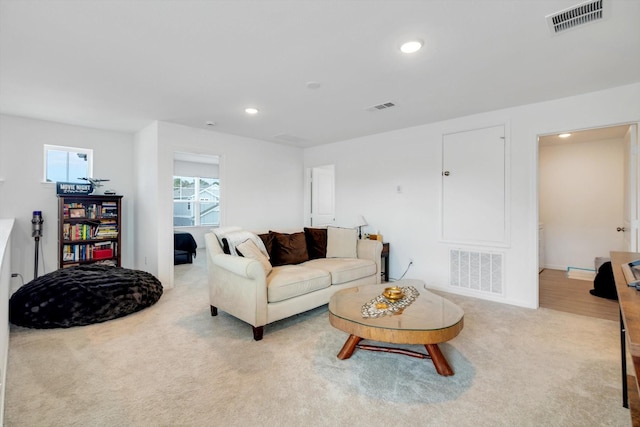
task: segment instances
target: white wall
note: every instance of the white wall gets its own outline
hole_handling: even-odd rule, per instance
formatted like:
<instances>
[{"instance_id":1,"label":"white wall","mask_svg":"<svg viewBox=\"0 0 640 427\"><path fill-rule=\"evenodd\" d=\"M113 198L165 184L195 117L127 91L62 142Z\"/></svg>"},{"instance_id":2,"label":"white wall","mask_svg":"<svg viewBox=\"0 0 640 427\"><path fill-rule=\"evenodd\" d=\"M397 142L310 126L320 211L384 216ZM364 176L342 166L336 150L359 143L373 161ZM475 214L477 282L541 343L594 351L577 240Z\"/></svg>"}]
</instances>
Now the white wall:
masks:
<instances>
[{"instance_id":1,"label":"white wall","mask_svg":"<svg viewBox=\"0 0 640 427\"><path fill-rule=\"evenodd\" d=\"M6 388L6 376L8 357L10 328L9 325L9 307L11 271L11 252L10 237L14 223L14 219L0 219L0 426L3 419Z\"/></svg>"},{"instance_id":2,"label":"white wall","mask_svg":"<svg viewBox=\"0 0 640 427\"><path fill-rule=\"evenodd\" d=\"M301 149L268 142L158 121L151 126L153 131L145 129L148 138L138 138L137 145L144 144L148 152L154 150L146 145L157 145L157 160L150 156L149 162L155 161L158 166L157 173L143 168L144 173L138 172L141 181L145 181L145 194L137 200L146 207L140 208L136 224L149 220L144 227L157 234L150 239L156 247L150 248L145 242L145 236L136 234L137 253L136 263L155 256L154 269L148 269L158 277L165 286L173 287L173 194L172 190L174 153L178 152L220 156L221 210L221 225L237 225L250 230L301 227L303 223L303 155ZM154 216L150 221L145 215L143 209L153 212ZM153 194L157 194L155 201Z\"/></svg>"},{"instance_id":3,"label":"white wall","mask_svg":"<svg viewBox=\"0 0 640 427\"><path fill-rule=\"evenodd\" d=\"M358 213L364 215L370 225L363 232L380 232L391 245L391 277L399 277L412 257L414 265L406 277L424 278L432 287L454 292L448 285L448 245L439 241L442 134L501 124L507 124L511 146L509 183L510 242L507 248L501 248L505 256L505 292L500 301L537 308L537 249L538 199L537 186L538 157L537 135L640 121L640 83L584 95L470 116L336 143L305 150L206 130L159 122L139 132L136 136L4 115L0 116L0 186L0 217L14 217L12 269L30 280L33 272L33 242L30 222L32 210L42 210L45 221L42 243L47 272L55 269L57 262L57 202L54 185L42 183L42 144L74 146L94 149L94 175L111 179L110 185L123 195L125 216L136 215L124 224L123 264L150 271L169 287L173 285L172 187L173 153L177 151L220 156L223 225L237 225L256 230L299 227L303 224L304 167L334 164L336 175L336 221L338 225L352 226ZM135 240L135 258L131 259L133 244Z\"/></svg>"},{"instance_id":4,"label":"white wall","mask_svg":"<svg viewBox=\"0 0 640 427\"><path fill-rule=\"evenodd\" d=\"M133 204L132 135L118 132L112 132L6 115L0 115L0 178L5 180L0 185L0 218L16 217L16 221L12 236L12 273L21 273L25 283L33 279L35 242L31 235L31 219L33 210L41 210L43 214L43 236L40 242L42 253L40 257L38 275L57 269L57 233L58 202L55 184L43 182L43 145L47 144L94 149L94 176L111 180L107 185L123 195L123 234L122 265L130 268L133 264L132 242ZM12 284L15 291L21 284L15 279Z\"/></svg>"},{"instance_id":5,"label":"white wall","mask_svg":"<svg viewBox=\"0 0 640 427\"><path fill-rule=\"evenodd\" d=\"M411 258L414 264L406 277L423 279L432 287L450 292L463 292L480 297L533 308L538 306L537 238L538 232L537 173L537 135L554 133L568 129L582 129L638 121L640 117L640 83L579 96L485 113L316 147L305 150L305 168L334 163L336 174L336 223L351 226L357 214L363 214L370 225L362 232L380 232L391 246L390 267L391 278L400 276ZM510 242L508 247L496 249L504 253L505 283L504 295L500 298L449 287L449 245L439 241L442 149L442 134L505 123L510 131L510 172L508 177L510 226ZM401 194L396 191L398 184L402 189Z\"/></svg>"},{"instance_id":6,"label":"white wall","mask_svg":"<svg viewBox=\"0 0 640 427\"><path fill-rule=\"evenodd\" d=\"M157 210L158 198L158 146L157 142L158 136L158 125L156 121L136 134L133 148L135 167L135 206L134 249L135 257L134 262L135 268L147 271L157 276L160 251L158 247L158 214Z\"/></svg>"},{"instance_id":7,"label":"white wall","mask_svg":"<svg viewBox=\"0 0 640 427\"><path fill-rule=\"evenodd\" d=\"M594 257L608 257L611 250L624 250L623 234L615 231L616 226L622 226L624 201L624 141L619 139L576 143L569 143L541 146L539 150L539 169L540 221L544 224L545 246L545 263L544 267L565 270L569 267L594 269Z\"/></svg>"}]
</instances>

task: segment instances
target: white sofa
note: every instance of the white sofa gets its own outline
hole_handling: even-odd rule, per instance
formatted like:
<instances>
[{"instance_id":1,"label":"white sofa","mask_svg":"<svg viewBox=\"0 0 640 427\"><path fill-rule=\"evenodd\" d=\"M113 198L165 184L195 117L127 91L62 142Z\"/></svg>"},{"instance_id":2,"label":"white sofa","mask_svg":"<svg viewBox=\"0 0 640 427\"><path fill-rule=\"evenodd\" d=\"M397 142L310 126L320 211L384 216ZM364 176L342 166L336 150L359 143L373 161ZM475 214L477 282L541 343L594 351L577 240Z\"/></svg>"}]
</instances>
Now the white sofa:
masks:
<instances>
[{"instance_id":1,"label":"white sofa","mask_svg":"<svg viewBox=\"0 0 640 427\"><path fill-rule=\"evenodd\" d=\"M381 257L382 245L380 241L358 240L354 230L352 243L349 231L346 236L343 228L338 231L328 228L326 257L312 259L300 263L274 266L269 272L271 264L257 259L224 253L223 248L227 242L212 232L205 234L211 315L216 316L219 309L252 325L255 341L262 339L265 325L328 303L332 294L338 290L368 284L377 284L381 282ZM289 236L306 232L310 229L293 233L274 233ZM353 254L353 256L334 257L335 254ZM342 233L340 239L335 238L335 233ZM264 240L268 234L261 234Z\"/></svg>"}]
</instances>

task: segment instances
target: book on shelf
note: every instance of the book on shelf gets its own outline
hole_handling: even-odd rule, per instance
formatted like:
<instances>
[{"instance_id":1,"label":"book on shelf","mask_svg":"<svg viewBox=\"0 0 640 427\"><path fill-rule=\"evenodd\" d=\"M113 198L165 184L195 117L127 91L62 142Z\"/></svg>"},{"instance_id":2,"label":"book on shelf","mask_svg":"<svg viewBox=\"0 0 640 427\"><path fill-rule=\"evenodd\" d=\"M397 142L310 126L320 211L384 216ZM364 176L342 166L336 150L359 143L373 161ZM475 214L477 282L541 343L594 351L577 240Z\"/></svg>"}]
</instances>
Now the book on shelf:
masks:
<instances>
[{"instance_id":1,"label":"book on shelf","mask_svg":"<svg viewBox=\"0 0 640 427\"><path fill-rule=\"evenodd\" d=\"M76 241L94 239L102 239L117 238L118 234L118 228L117 223L102 222L97 225L87 223L77 224L71 224L65 223L63 226L63 240Z\"/></svg>"},{"instance_id":2,"label":"book on shelf","mask_svg":"<svg viewBox=\"0 0 640 427\"><path fill-rule=\"evenodd\" d=\"M64 268L71 266L97 263L118 266L120 262L120 252L119 244L121 237L120 215L121 211L121 196L108 197L99 195L93 196L64 196L58 195L59 223L58 249L59 253L58 260L59 267Z\"/></svg>"},{"instance_id":3,"label":"book on shelf","mask_svg":"<svg viewBox=\"0 0 640 427\"><path fill-rule=\"evenodd\" d=\"M640 287L640 260L636 260L631 262L622 264L622 270L626 281L629 286L633 286Z\"/></svg>"},{"instance_id":4,"label":"book on shelf","mask_svg":"<svg viewBox=\"0 0 640 427\"><path fill-rule=\"evenodd\" d=\"M80 261L90 261L98 259L106 259L114 257L117 252L117 242L110 241L110 242L67 244L63 245L62 259L65 264L71 262L76 263Z\"/></svg>"}]
</instances>

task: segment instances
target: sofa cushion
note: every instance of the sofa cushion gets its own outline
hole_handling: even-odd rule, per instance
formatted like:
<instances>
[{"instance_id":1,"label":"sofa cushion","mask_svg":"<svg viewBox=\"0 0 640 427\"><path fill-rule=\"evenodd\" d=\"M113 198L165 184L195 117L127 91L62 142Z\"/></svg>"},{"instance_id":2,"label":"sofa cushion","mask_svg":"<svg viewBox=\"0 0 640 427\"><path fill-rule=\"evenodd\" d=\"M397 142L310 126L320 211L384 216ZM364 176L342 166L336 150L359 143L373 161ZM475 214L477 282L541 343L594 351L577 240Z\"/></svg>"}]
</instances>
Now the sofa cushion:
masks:
<instances>
[{"instance_id":1,"label":"sofa cushion","mask_svg":"<svg viewBox=\"0 0 640 427\"><path fill-rule=\"evenodd\" d=\"M377 274L376 264L371 260L352 258L324 258L305 262L300 266L327 271L331 276L331 284L336 285Z\"/></svg>"},{"instance_id":2,"label":"sofa cushion","mask_svg":"<svg viewBox=\"0 0 640 427\"><path fill-rule=\"evenodd\" d=\"M269 303L276 302L306 294L311 292L329 287L331 284L331 276L327 271L308 267L304 267L297 265L286 265L282 266L274 267L271 274L267 278L268 295L267 296Z\"/></svg>"},{"instance_id":3,"label":"sofa cushion","mask_svg":"<svg viewBox=\"0 0 640 427\"><path fill-rule=\"evenodd\" d=\"M307 251L305 235L304 232L301 232L289 234L270 231L270 234L273 234L274 238L273 243L273 255L272 264L275 266L294 264L298 264L309 259Z\"/></svg>"},{"instance_id":4,"label":"sofa cushion","mask_svg":"<svg viewBox=\"0 0 640 427\"><path fill-rule=\"evenodd\" d=\"M312 259L325 258L327 249L327 228L309 228L305 227L304 230L306 239L307 249L308 255L310 260Z\"/></svg>"},{"instance_id":5,"label":"sofa cushion","mask_svg":"<svg viewBox=\"0 0 640 427\"><path fill-rule=\"evenodd\" d=\"M259 261L262 265L265 271L265 274L268 275L272 270L272 266L268 259L265 255L252 240L249 239L236 246L237 253L244 257L254 259Z\"/></svg>"},{"instance_id":6,"label":"sofa cushion","mask_svg":"<svg viewBox=\"0 0 640 427\"><path fill-rule=\"evenodd\" d=\"M328 227L327 232L327 245L326 258L357 258L357 230L353 229L333 227Z\"/></svg>"}]
</instances>

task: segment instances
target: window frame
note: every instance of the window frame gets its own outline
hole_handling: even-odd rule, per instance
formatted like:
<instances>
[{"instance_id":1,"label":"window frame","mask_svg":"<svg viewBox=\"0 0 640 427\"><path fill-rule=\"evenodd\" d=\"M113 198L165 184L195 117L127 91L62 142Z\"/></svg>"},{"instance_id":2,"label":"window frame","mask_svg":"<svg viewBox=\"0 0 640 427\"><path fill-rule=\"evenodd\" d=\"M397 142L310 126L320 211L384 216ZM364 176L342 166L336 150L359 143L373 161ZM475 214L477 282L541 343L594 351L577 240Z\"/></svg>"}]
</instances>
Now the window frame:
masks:
<instances>
[{"instance_id":1,"label":"window frame","mask_svg":"<svg viewBox=\"0 0 640 427\"><path fill-rule=\"evenodd\" d=\"M47 175L49 171L48 156L48 151L59 151L76 154L81 153L87 155L87 174L86 178L93 177L93 149L77 147L64 146L49 144L44 144L43 149L43 183L56 184L56 182L84 182L78 179L66 181L58 181L48 180ZM66 171L67 177L69 174L68 167Z\"/></svg>"},{"instance_id":2,"label":"window frame","mask_svg":"<svg viewBox=\"0 0 640 427\"><path fill-rule=\"evenodd\" d=\"M200 180L213 180L217 183L219 192L220 186L220 178L195 176L173 175L173 180L175 184L176 178L183 179L193 179L194 183L194 193L193 200L183 200L172 198L173 206L173 220L175 221L175 203L184 204L192 203L193 207L193 211L194 225L174 225L174 227L186 228L187 227L215 227L220 226L220 214L218 217L218 224L201 224L201 205L204 203L211 203L211 201L204 201L200 200ZM218 214L220 207L220 196L218 193ZM175 185L172 190L175 191Z\"/></svg>"}]
</instances>

